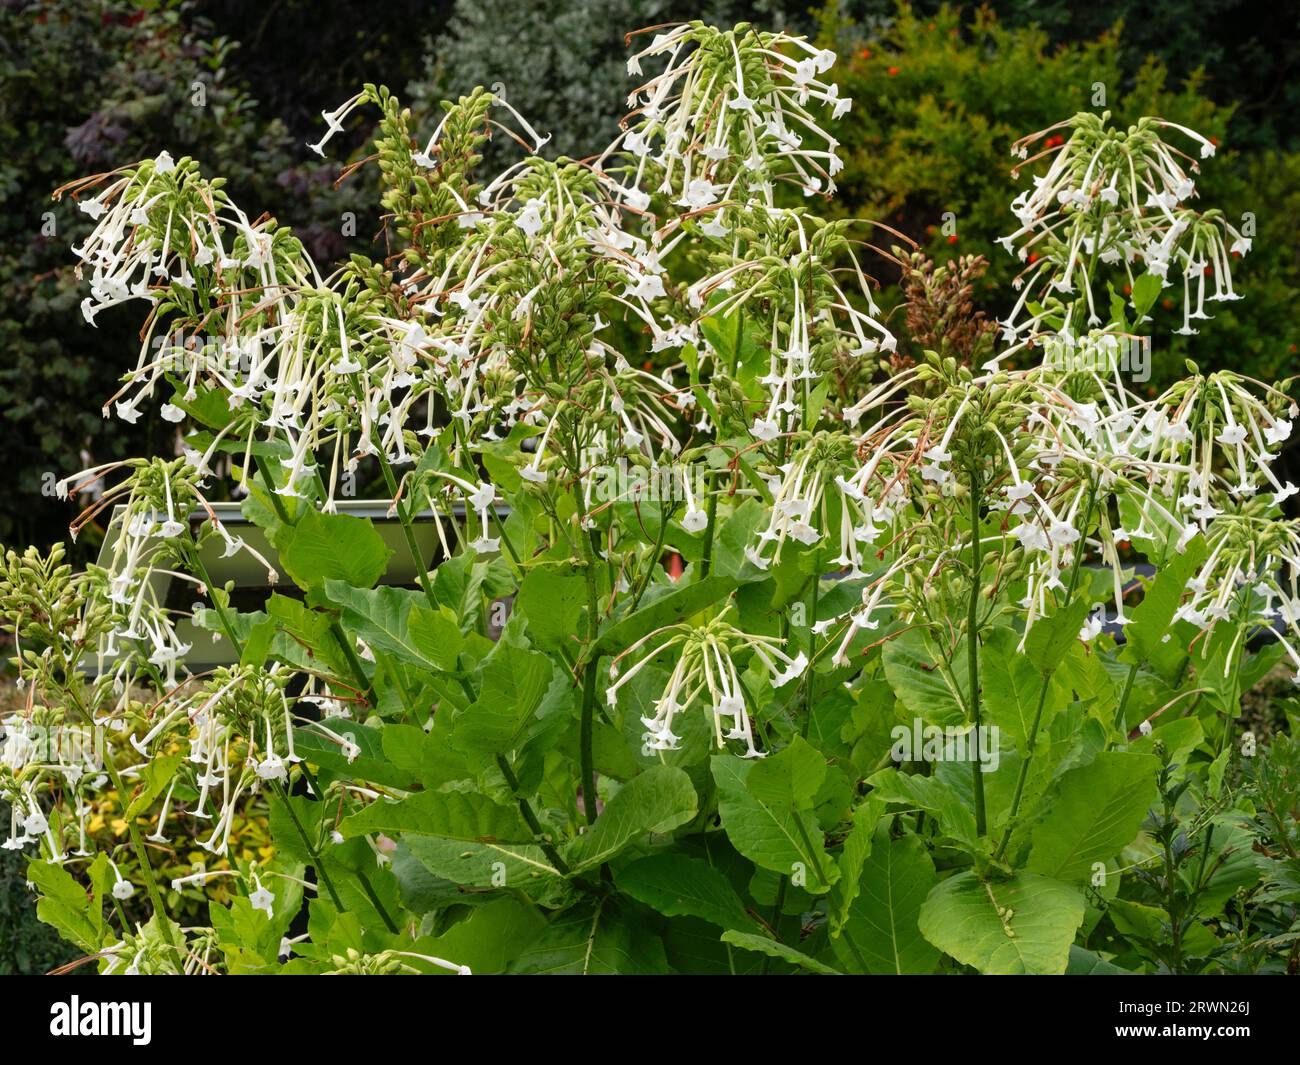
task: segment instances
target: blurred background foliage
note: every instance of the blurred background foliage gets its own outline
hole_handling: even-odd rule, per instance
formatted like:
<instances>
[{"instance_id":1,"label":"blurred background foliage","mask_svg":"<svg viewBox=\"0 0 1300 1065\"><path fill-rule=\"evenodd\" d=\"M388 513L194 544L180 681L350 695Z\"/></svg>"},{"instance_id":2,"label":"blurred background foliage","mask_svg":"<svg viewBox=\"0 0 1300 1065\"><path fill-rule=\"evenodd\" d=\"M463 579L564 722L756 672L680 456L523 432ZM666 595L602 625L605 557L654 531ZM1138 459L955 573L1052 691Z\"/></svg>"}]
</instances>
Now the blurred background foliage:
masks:
<instances>
[{"instance_id":1,"label":"blurred background foliage","mask_svg":"<svg viewBox=\"0 0 1300 1065\"><path fill-rule=\"evenodd\" d=\"M1199 337L1163 339L1153 355L1152 389L1183 372L1184 357L1272 379L1293 372L1300 305L1300 156L1300 7L1229 0L1181 0L1153 5L1113 0L1010 0L981 7L871 0L829 0L820 8L788 0L466 0L320 4L310 0L0 0L0 383L8 490L0 498L0 541L17 545L63 538L72 508L51 498L54 479L94 462L171 447L157 419L132 427L102 418L100 409L138 345L138 320L129 307L99 315L94 329L82 321L70 247L90 226L70 198L54 203L49 192L74 177L121 166L166 148L228 178L231 192L253 217L265 209L293 227L323 264L355 250L381 256L386 242L368 167L336 185L341 164L364 157L373 114L357 114L323 161L305 148L323 129L319 112L337 105L365 81L381 81L403 94L418 115L435 116L438 100L481 84L495 87L551 141L544 152L584 157L607 143L625 106L626 31L692 16L724 24L745 20L806 33L839 50L838 80L856 104L838 128L848 162L835 211L886 222L915 239L939 267L961 255L984 255L991 265L971 281L974 304L995 317L1009 307L1015 261L992 242L1010 228L1010 141L1081 109L1110 110L1118 123L1156 112L1208 132L1223 148L1202 172L1201 194L1236 218L1250 212L1257 227L1254 249L1238 273L1245 300L1221 308ZM903 302L897 267L882 257L873 264L890 307ZM896 239L880 230L873 241L886 250Z\"/></svg>"}]
</instances>

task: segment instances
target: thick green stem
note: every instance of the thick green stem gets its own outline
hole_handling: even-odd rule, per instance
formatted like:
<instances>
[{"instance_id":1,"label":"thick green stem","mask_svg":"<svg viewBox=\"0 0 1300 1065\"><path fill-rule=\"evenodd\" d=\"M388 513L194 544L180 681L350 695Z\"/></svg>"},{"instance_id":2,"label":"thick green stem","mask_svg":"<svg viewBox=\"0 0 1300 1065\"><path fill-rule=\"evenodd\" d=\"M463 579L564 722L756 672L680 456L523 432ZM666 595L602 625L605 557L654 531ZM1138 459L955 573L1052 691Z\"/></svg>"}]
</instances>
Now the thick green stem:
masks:
<instances>
[{"instance_id":1,"label":"thick green stem","mask_svg":"<svg viewBox=\"0 0 1300 1065\"><path fill-rule=\"evenodd\" d=\"M987 829L986 805L984 791L982 753L982 726L979 681L979 646L978 623L979 601L982 588L981 499L981 475L977 467L972 469L970 481L970 520L972 540L971 584L968 604L967 637L970 706L974 728L974 754L972 765L976 829L979 836L985 836Z\"/></svg>"},{"instance_id":2,"label":"thick green stem","mask_svg":"<svg viewBox=\"0 0 1300 1065\"><path fill-rule=\"evenodd\" d=\"M593 749L594 719L599 657L596 650L599 628L599 607L596 577L596 554L589 531L581 531L580 536L586 558L585 572L588 604L587 645L584 651L583 668L583 692L580 725L580 766L584 813L589 825L596 821L596 784Z\"/></svg>"},{"instance_id":3,"label":"thick green stem","mask_svg":"<svg viewBox=\"0 0 1300 1065\"><path fill-rule=\"evenodd\" d=\"M519 783L509 762L504 755L496 755L496 763L516 800L520 813L540 847L557 871L566 878L570 873L570 868L546 837L543 828L527 800L519 792Z\"/></svg>"},{"instance_id":4,"label":"thick green stem","mask_svg":"<svg viewBox=\"0 0 1300 1065\"><path fill-rule=\"evenodd\" d=\"M708 576L711 567L715 533L717 506L717 493L711 472L706 474L706 488L708 492L706 507L707 519L700 571L700 580Z\"/></svg>"},{"instance_id":5,"label":"thick green stem","mask_svg":"<svg viewBox=\"0 0 1300 1065\"><path fill-rule=\"evenodd\" d=\"M580 766L584 813L588 824L593 824L597 818L596 803L596 782L593 751L594 733L594 717L598 663L594 655L584 666L583 694L580 724Z\"/></svg>"},{"instance_id":6,"label":"thick green stem","mask_svg":"<svg viewBox=\"0 0 1300 1065\"><path fill-rule=\"evenodd\" d=\"M810 730L812 712L814 704L814 692L816 656L814 652L814 628L819 599L820 583L820 576L814 572L807 608L807 634L809 663L806 669L803 680L803 706L804 714L801 726L801 736L806 739Z\"/></svg>"},{"instance_id":7,"label":"thick green stem","mask_svg":"<svg viewBox=\"0 0 1300 1065\"><path fill-rule=\"evenodd\" d=\"M1139 664L1135 662L1130 665L1116 710L1115 725L1116 730L1127 733L1124 722L1128 702L1135 683L1136 676L1139 668Z\"/></svg>"},{"instance_id":8,"label":"thick green stem","mask_svg":"<svg viewBox=\"0 0 1300 1065\"><path fill-rule=\"evenodd\" d=\"M330 630L341 650L359 689L373 705L375 701L373 687L366 675L354 648L346 633L337 619L331 621Z\"/></svg>"}]
</instances>

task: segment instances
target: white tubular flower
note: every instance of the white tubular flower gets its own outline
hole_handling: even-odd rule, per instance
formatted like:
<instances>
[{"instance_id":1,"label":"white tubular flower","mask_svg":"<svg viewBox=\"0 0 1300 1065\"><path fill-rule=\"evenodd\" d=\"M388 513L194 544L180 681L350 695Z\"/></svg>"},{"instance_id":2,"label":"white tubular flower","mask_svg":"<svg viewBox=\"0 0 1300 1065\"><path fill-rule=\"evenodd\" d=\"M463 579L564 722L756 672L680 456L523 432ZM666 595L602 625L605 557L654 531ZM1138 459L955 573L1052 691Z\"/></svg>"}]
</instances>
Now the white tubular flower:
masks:
<instances>
[{"instance_id":1,"label":"white tubular flower","mask_svg":"<svg viewBox=\"0 0 1300 1065\"><path fill-rule=\"evenodd\" d=\"M613 660L610 669L611 685L605 690L609 706L617 707L619 691L652 662L670 654L675 656L668 682L654 703L655 714L641 719L646 731L642 739L647 751L677 750L681 739L672 729L677 715L698 706L707 709L717 747L724 750L729 740L744 741L743 757L763 757L756 744L748 699L737 669L737 659L748 650L774 687L781 687L804 673L809 661L802 652L792 658L783 651L784 640L742 632L724 619L727 611L701 626L686 624L670 626L648 634ZM620 665L625 658L635 658L634 665L622 672Z\"/></svg>"},{"instance_id":2,"label":"white tubular flower","mask_svg":"<svg viewBox=\"0 0 1300 1065\"><path fill-rule=\"evenodd\" d=\"M1249 251L1249 244L1218 212L1200 213L1184 205L1196 188L1178 158L1187 158L1160 138L1161 129L1173 129L1199 142L1202 158L1214 153L1212 142L1184 127L1147 117L1122 134L1106 128L1102 116L1081 114L1017 141L1012 153L1029 160L1029 147L1041 141L1041 149L1030 161L1050 157L1048 169L1011 203L1021 227L999 241L1006 249L1032 262L1017 280L1022 295L1004 325L1008 339L1033 331L1045 317L1060 309L1056 294L1071 295L1079 312L1076 323L1101 324L1093 292L1110 275L1105 268L1116 268L1115 286L1134 285L1137 275L1144 272L1169 285L1171 276L1182 279L1184 318L1178 333L1193 334L1192 321L1207 318L1205 300L1237 300L1230 277L1230 253ZM1027 320L1019 316L1032 297L1042 308ZM1206 273L1214 275L1214 292L1206 294Z\"/></svg>"},{"instance_id":3,"label":"white tubular flower","mask_svg":"<svg viewBox=\"0 0 1300 1065\"><path fill-rule=\"evenodd\" d=\"M634 124L606 156L620 149L629 161L630 189L635 193L652 174L672 201L693 211L708 208L720 198L756 198L771 205L775 182L790 182L809 191L834 191L832 176L842 168L835 139L821 126L810 107L829 111L832 121L846 113L852 102L840 96L835 84L820 79L833 61L833 53L816 49L801 38L751 29L720 31L694 21L655 35L650 44L628 61L629 73L639 75L646 61L665 59L665 68L636 89L629 98ZM646 203L627 196L628 205L643 211Z\"/></svg>"}]
</instances>

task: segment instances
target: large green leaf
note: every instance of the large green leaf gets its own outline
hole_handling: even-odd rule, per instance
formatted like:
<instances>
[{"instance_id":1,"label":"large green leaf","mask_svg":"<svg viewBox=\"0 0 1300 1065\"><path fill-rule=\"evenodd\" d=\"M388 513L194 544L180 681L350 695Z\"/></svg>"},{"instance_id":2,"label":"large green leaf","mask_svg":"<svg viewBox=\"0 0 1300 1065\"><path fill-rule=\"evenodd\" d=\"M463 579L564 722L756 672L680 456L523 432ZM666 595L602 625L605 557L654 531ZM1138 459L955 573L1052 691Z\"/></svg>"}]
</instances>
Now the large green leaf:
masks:
<instances>
[{"instance_id":1,"label":"large green leaf","mask_svg":"<svg viewBox=\"0 0 1300 1065\"><path fill-rule=\"evenodd\" d=\"M885 676L897 697L910 713L928 723L940 726L959 726L966 721L965 707L967 698L965 674L952 674L937 654L927 643L919 630L911 629L885 643L882 654Z\"/></svg>"},{"instance_id":2,"label":"large green leaf","mask_svg":"<svg viewBox=\"0 0 1300 1065\"><path fill-rule=\"evenodd\" d=\"M642 607L631 615L618 621L602 632L597 642L597 652L601 654L617 654L657 628L680 622L707 607L724 601L737 584L735 578L714 574L699 581L674 589Z\"/></svg>"},{"instance_id":3,"label":"large green leaf","mask_svg":"<svg viewBox=\"0 0 1300 1065\"><path fill-rule=\"evenodd\" d=\"M681 769L668 766L657 766L646 770L622 787L607 804L593 825L582 835L568 844L563 854L575 873L603 864L633 842L648 833L667 833L694 817L698 810L696 793L687 774Z\"/></svg>"},{"instance_id":4,"label":"large green leaf","mask_svg":"<svg viewBox=\"0 0 1300 1065\"><path fill-rule=\"evenodd\" d=\"M311 763L348 778L404 789L412 789L419 779L416 774L392 762L385 752L385 738L390 725L381 729L345 719L332 719L325 722L326 727L352 744L353 748L346 751L337 742L313 727L294 729L295 751Z\"/></svg>"},{"instance_id":5,"label":"large green leaf","mask_svg":"<svg viewBox=\"0 0 1300 1065\"><path fill-rule=\"evenodd\" d=\"M388 761L390 771L403 774L410 781L419 780L427 790L435 790L451 782L470 778L474 775L469 768L464 756L450 747L446 729L440 728L436 717L434 728L427 732L418 726L392 723L385 725L380 736L382 752ZM409 790L413 785L408 783L397 785ZM363 779L367 779L364 773L358 773Z\"/></svg>"},{"instance_id":6,"label":"large green leaf","mask_svg":"<svg viewBox=\"0 0 1300 1065\"><path fill-rule=\"evenodd\" d=\"M1043 674L1051 674L1076 642L1090 609L1089 599L1080 593L1071 603L1052 614L1038 619L1034 622L1025 638L1025 653L1036 668Z\"/></svg>"},{"instance_id":7,"label":"large green leaf","mask_svg":"<svg viewBox=\"0 0 1300 1065\"><path fill-rule=\"evenodd\" d=\"M1135 319L1140 322L1154 304L1166 282L1159 276L1149 272L1144 272L1135 279L1132 286L1131 300L1135 313Z\"/></svg>"},{"instance_id":8,"label":"large green leaf","mask_svg":"<svg viewBox=\"0 0 1300 1065\"><path fill-rule=\"evenodd\" d=\"M128 819L134 818L147 810L169 784L182 760L180 752L157 757L147 764L142 773L142 781L139 789L130 800L124 815Z\"/></svg>"},{"instance_id":9,"label":"large green leaf","mask_svg":"<svg viewBox=\"0 0 1300 1065\"><path fill-rule=\"evenodd\" d=\"M830 894L828 913L832 933L838 935L848 917L850 908L860 890L863 865L871 852L877 824L887 805L883 799L873 793L852 812L852 828L845 838L837 863L840 875Z\"/></svg>"},{"instance_id":10,"label":"large green leaf","mask_svg":"<svg viewBox=\"0 0 1300 1065\"><path fill-rule=\"evenodd\" d=\"M373 649L395 656L402 662L430 671L454 670L461 643L460 631L453 624L448 627L442 614L433 612L419 593L391 586L372 589L357 587L345 581L331 579L325 582L325 591L329 601L342 609L344 627Z\"/></svg>"},{"instance_id":11,"label":"large green leaf","mask_svg":"<svg viewBox=\"0 0 1300 1065\"><path fill-rule=\"evenodd\" d=\"M103 910L104 900L101 896L92 898L60 864L39 860L30 862L27 868L27 878L34 886L39 894L36 910L39 920L57 929L63 937L89 953L97 951L102 944L104 929Z\"/></svg>"},{"instance_id":12,"label":"large green leaf","mask_svg":"<svg viewBox=\"0 0 1300 1065\"><path fill-rule=\"evenodd\" d=\"M998 727L999 731L1013 741L1017 750L1025 752L1043 693L1044 680L1042 672L1028 656L1017 651L1019 636L1009 628L1000 627L992 630L986 638L981 659L982 695L989 722ZM1039 729L1046 727L1054 715L1068 701L1069 693L1062 685L1049 683L1048 693L1043 701Z\"/></svg>"},{"instance_id":13,"label":"large green leaf","mask_svg":"<svg viewBox=\"0 0 1300 1065\"><path fill-rule=\"evenodd\" d=\"M1024 872L1004 881L982 881L974 871L965 871L935 885L920 910L919 929L932 944L962 963L990 975L1058 975L1064 973L1069 960L1069 948L1084 917L1084 898L1079 888L1042 876Z\"/></svg>"},{"instance_id":14,"label":"large green leaf","mask_svg":"<svg viewBox=\"0 0 1300 1065\"><path fill-rule=\"evenodd\" d=\"M937 880L935 868L923 842L917 836L907 835L891 841L887 826L881 825L870 853L863 865L858 893L851 905L840 938L832 941L842 962L872 974L925 974L933 971L939 960L939 951L919 932L918 919L922 906Z\"/></svg>"},{"instance_id":15,"label":"large green leaf","mask_svg":"<svg viewBox=\"0 0 1300 1065\"><path fill-rule=\"evenodd\" d=\"M355 516L325 514L309 508L296 524L282 527L277 536L281 564L297 585L305 590L319 586L329 580L341 581L359 588L371 588L383 576L392 553L369 521Z\"/></svg>"},{"instance_id":16,"label":"large green leaf","mask_svg":"<svg viewBox=\"0 0 1300 1065\"><path fill-rule=\"evenodd\" d=\"M757 795L751 790L749 782L757 767L750 761L731 755L716 755L711 760L711 769L719 794L719 809L726 834L738 851L761 867L784 875L798 877L809 892L824 893L840 873L825 854L823 834L807 801L799 805L791 782L807 773L806 767L791 771L765 771L759 778ZM800 794L806 794L808 780L800 779ZM783 777L787 783L784 791L781 786Z\"/></svg>"},{"instance_id":17,"label":"large green leaf","mask_svg":"<svg viewBox=\"0 0 1300 1065\"><path fill-rule=\"evenodd\" d=\"M453 747L481 765L516 749L542 703L551 683L554 666L549 655L501 642L484 663L477 697L474 703L457 713L452 722L451 741Z\"/></svg>"},{"instance_id":18,"label":"large green leaf","mask_svg":"<svg viewBox=\"0 0 1300 1065\"><path fill-rule=\"evenodd\" d=\"M981 850L982 845L972 811L957 792L939 777L904 774L891 767L880 771L868 779L873 796L891 803L901 803L924 810L934 816L945 834L973 852Z\"/></svg>"},{"instance_id":19,"label":"large green leaf","mask_svg":"<svg viewBox=\"0 0 1300 1065\"><path fill-rule=\"evenodd\" d=\"M721 937L724 942L752 951L783 960L817 975L842 975L839 971L792 947L766 936L734 930L727 930Z\"/></svg>"},{"instance_id":20,"label":"large green leaf","mask_svg":"<svg viewBox=\"0 0 1300 1065\"><path fill-rule=\"evenodd\" d=\"M578 625L586 599L586 579L568 563L546 563L533 566L525 576L519 591L515 609L523 613L527 621L529 633L537 647L552 648L568 645L579 632Z\"/></svg>"},{"instance_id":21,"label":"large green leaf","mask_svg":"<svg viewBox=\"0 0 1300 1065\"><path fill-rule=\"evenodd\" d=\"M567 886L540 846L533 844L465 841L410 834L403 837L402 846L426 869L437 877L465 888L508 890L518 889L539 900L557 900L563 897Z\"/></svg>"},{"instance_id":22,"label":"large green leaf","mask_svg":"<svg viewBox=\"0 0 1300 1065\"><path fill-rule=\"evenodd\" d=\"M1096 953L1076 945L1070 945L1069 960L1065 975L1136 975L1130 971L1123 969L1106 960Z\"/></svg>"},{"instance_id":23,"label":"large green leaf","mask_svg":"<svg viewBox=\"0 0 1300 1065\"><path fill-rule=\"evenodd\" d=\"M632 905L617 899L605 898L573 906L557 915L513 965L510 971L517 974L585 975L604 974L645 975L668 973L668 966L661 941L639 912L633 912Z\"/></svg>"},{"instance_id":24,"label":"large green leaf","mask_svg":"<svg viewBox=\"0 0 1300 1065\"><path fill-rule=\"evenodd\" d=\"M1123 653L1124 660L1131 663L1148 662L1167 679L1171 679L1186 653L1180 642L1168 638L1174 615L1185 593L1188 579L1194 575L1206 557L1207 548L1203 537L1198 536L1189 542L1181 553L1175 553L1145 585L1141 602L1129 612L1129 623L1125 629L1126 646Z\"/></svg>"},{"instance_id":25,"label":"large green leaf","mask_svg":"<svg viewBox=\"0 0 1300 1065\"><path fill-rule=\"evenodd\" d=\"M546 927L546 921L537 908L526 904L515 898L504 897L475 908L466 919L457 922L440 935L419 937L408 949L414 953L431 955L468 967L476 975L493 975L505 973L509 966L537 937ZM433 975L451 975L449 970L412 958L406 958L408 963Z\"/></svg>"},{"instance_id":26,"label":"large green leaf","mask_svg":"<svg viewBox=\"0 0 1300 1065\"><path fill-rule=\"evenodd\" d=\"M1091 878L1094 863L1104 862L1133 841L1155 795L1158 760L1152 755L1113 751L1100 753L1087 765L1068 771L1047 798L1047 812L1031 832L1031 850L1026 869L1071 882L1086 882Z\"/></svg>"},{"instance_id":27,"label":"large green leaf","mask_svg":"<svg viewBox=\"0 0 1300 1065\"><path fill-rule=\"evenodd\" d=\"M458 658L465 639L457 621L448 608L442 607L435 611L424 602L417 602L411 608L407 620L408 643L420 655L420 661L412 664L426 665L430 663L441 670L452 672L457 669Z\"/></svg>"},{"instance_id":28,"label":"large green leaf","mask_svg":"<svg viewBox=\"0 0 1300 1065\"><path fill-rule=\"evenodd\" d=\"M801 737L796 736L777 754L754 763L747 781L748 790L759 801L770 804L789 803L798 808L811 808L827 774L827 763L823 756Z\"/></svg>"},{"instance_id":29,"label":"large green leaf","mask_svg":"<svg viewBox=\"0 0 1300 1065\"><path fill-rule=\"evenodd\" d=\"M504 843L533 843L533 835L516 810L496 803L487 797L473 792L447 791L415 793L395 802L383 799L377 800L358 812L343 819L338 828L346 838L376 832L420 834L465 841L488 841Z\"/></svg>"},{"instance_id":30,"label":"large green leaf","mask_svg":"<svg viewBox=\"0 0 1300 1065\"><path fill-rule=\"evenodd\" d=\"M618 889L668 917L689 916L699 918L725 929L753 930L754 922L745 911L744 904L726 877L705 861L679 852L668 851L640 859L618 871L615 876Z\"/></svg>"}]
</instances>

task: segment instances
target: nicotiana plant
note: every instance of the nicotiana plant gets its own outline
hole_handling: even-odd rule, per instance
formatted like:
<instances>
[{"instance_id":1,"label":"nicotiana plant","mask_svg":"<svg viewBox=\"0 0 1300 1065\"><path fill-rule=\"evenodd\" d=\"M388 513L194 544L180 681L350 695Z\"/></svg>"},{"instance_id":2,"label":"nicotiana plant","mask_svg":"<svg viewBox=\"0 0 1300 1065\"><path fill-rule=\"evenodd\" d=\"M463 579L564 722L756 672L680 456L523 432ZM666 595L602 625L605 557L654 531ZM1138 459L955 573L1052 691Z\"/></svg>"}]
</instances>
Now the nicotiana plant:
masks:
<instances>
[{"instance_id":1,"label":"nicotiana plant","mask_svg":"<svg viewBox=\"0 0 1300 1065\"><path fill-rule=\"evenodd\" d=\"M1300 668L1300 534L1280 506L1297 489L1271 469L1297 411L1285 387L1197 371L1154 399L1130 391L1121 362L1164 286L1181 288L1187 330L1233 293L1230 259L1250 246L1218 212L1193 207L1202 137L1152 118L1123 131L1088 113L1017 142L1018 168L1037 171L1004 245L1027 262L1022 299L996 338L979 326L978 366L937 352L902 360L864 272L873 229L817 215L840 170L834 123L852 107L829 77L835 55L783 34L689 23L631 34L629 117L599 158L549 162L533 154L546 139L503 100L477 89L421 134L388 90L369 85L326 118L320 153L357 108L377 108L387 256L323 273L287 228L243 212L192 158L159 157L66 187L97 226L80 247L86 322L121 302L147 310L139 356L104 415L176 423L177 455L102 464L59 485L108 536L98 565L73 573L59 550L6 555L0 609L15 638L22 707L8 719L0 790L15 812L5 847L26 851L41 913L106 973L583 972L1041 973L1284 969L1296 956L1294 773L1237 724L1243 694L1285 657ZM85 820L108 787L126 803L127 844L94 852ZM365 477L378 484L410 558L395 559L377 525L344 504ZM276 585L254 611L208 572L225 555ZM250 810L268 811L274 847L252 862L231 851L232 826ZM519 161L494 177L478 172L490 136L517 141ZM177 906L217 884L204 925L181 924ZM205 854L189 874L162 883L155 870L187 849ZM195 631L229 664L193 672ZM235 496L245 523L223 522L215 503Z\"/></svg>"}]
</instances>

